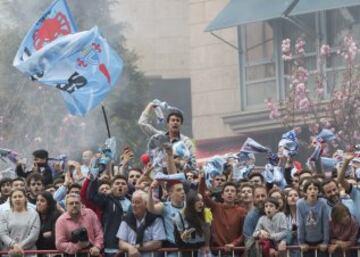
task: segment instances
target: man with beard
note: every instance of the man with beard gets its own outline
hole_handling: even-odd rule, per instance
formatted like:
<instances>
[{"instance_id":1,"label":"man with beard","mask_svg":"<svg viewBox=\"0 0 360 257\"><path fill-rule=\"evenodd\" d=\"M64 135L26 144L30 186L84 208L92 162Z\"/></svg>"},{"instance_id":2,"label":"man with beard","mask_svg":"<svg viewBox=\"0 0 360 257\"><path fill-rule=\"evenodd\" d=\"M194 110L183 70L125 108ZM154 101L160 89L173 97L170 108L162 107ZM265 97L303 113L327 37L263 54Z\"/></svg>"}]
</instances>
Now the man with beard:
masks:
<instances>
[{"instance_id":1,"label":"man with beard","mask_svg":"<svg viewBox=\"0 0 360 257\"><path fill-rule=\"evenodd\" d=\"M222 194L223 203L216 202L209 197L205 192L206 188L205 179L203 175L201 175L199 187L199 193L203 196L206 206L210 208L214 218L212 224L213 228L212 233L212 245L218 247L225 247L225 251L232 251L234 247L240 246L243 242L243 225L246 212L244 208L235 205L237 190L236 184L229 182L225 183L222 190Z\"/></svg>"},{"instance_id":2,"label":"man with beard","mask_svg":"<svg viewBox=\"0 0 360 257\"><path fill-rule=\"evenodd\" d=\"M258 221L263 214L264 204L267 197L267 191L265 186L261 185L256 185L254 188L254 206L246 216L245 218L243 230L243 234L245 238L245 246L246 248L249 252L249 256L256 256L256 254L253 247L254 243L254 239L252 236L255 230Z\"/></svg>"},{"instance_id":3,"label":"man with beard","mask_svg":"<svg viewBox=\"0 0 360 257\"><path fill-rule=\"evenodd\" d=\"M331 216L331 211L333 207L337 204L341 202L343 204L348 208L352 216L356 217L357 221L360 221L360 217L358 212L357 212L352 199L346 198L341 198L338 186L335 180L331 179L325 179L322 184L322 190L324 195L323 195L327 201L326 201L328 208L329 213Z\"/></svg>"},{"instance_id":4,"label":"man with beard","mask_svg":"<svg viewBox=\"0 0 360 257\"><path fill-rule=\"evenodd\" d=\"M65 201L67 212L61 215L56 222L55 228L56 248L60 251L73 256L80 250L88 248L91 256L99 256L103 245L103 234L101 225L96 215L92 210L85 208L81 208L80 196L77 194L71 193L66 196ZM78 252L77 256L87 256L87 254L79 254Z\"/></svg>"},{"instance_id":5,"label":"man with beard","mask_svg":"<svg viewBox=\"0 0 360 257\"><path fill-rule=\"evenodd\" d=\"M100 193L98 190L99 186L99 182L97 177L92 180L87 191L88 200L102 210L102 216L101 220L104 230L104 237L105 247L104 251L106 257L110 257L115 256L118 250L118 240L116 237L117 232L123 217L128 211L131 204L131 202L125 197L128 191L128 186L126 178L120 175L117 175L112 179L111 184L111 193L109 194Z\"/></svg>"}]
</instances>

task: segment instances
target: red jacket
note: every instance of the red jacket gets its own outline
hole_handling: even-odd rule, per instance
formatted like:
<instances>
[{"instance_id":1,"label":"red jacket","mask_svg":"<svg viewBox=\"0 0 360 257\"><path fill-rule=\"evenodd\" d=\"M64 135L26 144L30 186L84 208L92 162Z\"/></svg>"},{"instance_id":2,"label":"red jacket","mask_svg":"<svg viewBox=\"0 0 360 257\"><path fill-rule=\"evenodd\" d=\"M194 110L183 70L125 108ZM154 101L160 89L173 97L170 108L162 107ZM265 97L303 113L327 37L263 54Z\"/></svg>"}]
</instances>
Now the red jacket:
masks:
<instances>
[{"instance_id":1,"label":"red jacket","mask_svg":"<svg viewBox=\"0 0 360 257\"><path fill-rule=\"evenodd\" d=\"M91 202L87 197L87 190L90 183L90 178L88 177L87 176L83 183L80 193L81 200L84 205L88 208L94 211L95 213L99 219L99 221L101 221L102 213L101 209L96 205Z\"/></svg>"}]
</instances>

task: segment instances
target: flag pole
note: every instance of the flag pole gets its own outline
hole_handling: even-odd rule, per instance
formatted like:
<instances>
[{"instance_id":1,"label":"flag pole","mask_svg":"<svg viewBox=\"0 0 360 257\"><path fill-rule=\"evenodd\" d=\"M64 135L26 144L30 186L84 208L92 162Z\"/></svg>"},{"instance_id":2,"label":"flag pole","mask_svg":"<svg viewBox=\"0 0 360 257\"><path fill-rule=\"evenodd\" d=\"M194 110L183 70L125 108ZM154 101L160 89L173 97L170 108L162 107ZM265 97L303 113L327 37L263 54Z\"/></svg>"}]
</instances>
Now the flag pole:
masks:
<instances>
[{"instance_id":1,"label":"flag pole","mask_svg":"<svg viewBox=\"0 0 360 257\"><path fill-rule=\"evenodd\" d=\"M109 125L107 116L106 111L104 105L101 105L104 118L107 130L108 138L109 138L111 137Z\"/></svg>"}]
</instances>

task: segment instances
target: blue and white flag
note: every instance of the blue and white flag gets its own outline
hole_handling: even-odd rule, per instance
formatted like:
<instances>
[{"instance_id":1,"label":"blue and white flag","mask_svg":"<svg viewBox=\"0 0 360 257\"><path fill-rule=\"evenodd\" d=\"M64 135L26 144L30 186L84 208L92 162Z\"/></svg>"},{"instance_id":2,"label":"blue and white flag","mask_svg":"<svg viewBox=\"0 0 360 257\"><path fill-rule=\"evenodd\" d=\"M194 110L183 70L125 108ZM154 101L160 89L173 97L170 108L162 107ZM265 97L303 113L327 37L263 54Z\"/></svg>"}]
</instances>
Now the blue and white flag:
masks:
<instances>
[{"instance_id":1,"label":"blue and white flag","mask_svg":"<svg viewBox=\"0 0 360 257\"><path fill-rule=\"evenodd\" d=\"M275 184L281 188L281 189L285 188L287 184L283 173L284 172L282 167L276 166L274 166L268 163L268 164L265 165L264 169L265 170L261 173L264 178L265 181L270 184Z\"/></svg>"},{"instance_id":2,"label":"blue and white flag","mask_svg":"<svg viewBox=\"0 0 360 257\"><path fill-rule=\"evenodd\" d=\"M191 155L190 151L189 150L183 141L178 141L172 145L172 149L174 157L180 157L180 159L187 160L189 160Z\"/></svg>"},{"instance_id":3,"label":"blue and white flag","mask_svg":"<svg viewBox=\"0 0 360 257\"><path fill-rule=\"evenodd\" d=\"M222 175L223 174L226 162L226 159L222 157L218 156L213 156L212 158L207 161L206 162L204 168L205 178L207 186L209 189L211 186L211 182L212 184L213 177Z\"/></svg>"},{"instance_id":4,"label":"blue and white flag","mask_svg":"<svg viewBox=\"0 0 360 257\"><path fill-rule=\"evenodd\" d=\"M72 115L83 115L99 104L108 94L115 85L123 69L123 62L116 52L111 49L107 42L99 33L97 27L93 27L90 31L86 31L68 35L60 38L44 47L29 58L17 66L19 70L32 76L39 74L38 81L47 85L52 86L61 90L68 110Z\"/></svg>"},{"instance_id":5,"label":"blue and white flag","mask_svg":"<svg viewBox=\"0 0 360 257\"><path fill-rule=\"evenodd\" d=\"M245 162L249 160L255 160L255 156L254 153L250 152L244 152L240 151L237 155L236 153L236 160L237 158L239 162Z\"/></svg>"},{"instance_id":6,"label":"blue and white flag","mask_svg":"<svg viewBox=\"0 0 360 257\"><path fill-rule=\"evenodd\" d=\"M336 139L336 136L334 132L328 129L322 129L320 133L316 136L316 139L321 142L329 142Z\"/></svg>"},{"instance_id":7,"label":"blue and white flag","mask_svg":"<svg viewBox=\"0 0 360 257\"><path fill-rule=\"evenodd\" d=\"M251 138L247 138L245 142L243 144L240 150L240 152L261 153L266 153L270 152L270 149L262 145Z\"/></svg>"},{"instance_id":8,"label":"blue and white flag","mask_svg":"<svg viewBox=\"0 0 360 257\"><path fill-rule=\"evenodd\" d=\"M238 165L234 165L233 170L233 179L238 182L240 180L248 178L248 177L251 173L253 170L255 166L253 165L248 165L244 166Z\"/></svg>"},{"instance_id":9,"label":"blue and white flag","mask_svg":"<svg viewBox=\"0 0 360 257\"><path fill-rule=\"evenodd\" d=\"M282 139L286 139L292 141L297 142L297 134L295 130L291 130L283 134L282 135Z\"/></svg>"},{"instance_id":10,"label":"blue and white flag","mask_svg":"<svg viewBox=\"0 0 360 257\"><path fill-rule=\"evenodd\" d=\"M154 99L152 102L155 114L157 118L157 123L160 124L164 123L165 119L165 116L169 114L171 112L176 111L174 112L179 112L183 114L183 111L176 107L172 106L171 106L166 102L165 101L161 101L158 99Z\"/></svg>"},{"instance_id":11,"label":"blue and white flag","mask_svg":"<svg viewBox=\"0 0 360 257\"><path fill-rule=\"evenodd\" d=\"M123 68L123 61L99 33L97 27L93 27L91 30L77 33L73 20L66 4L65 0L56 0L42 16L37 23L34 24L24 39L18 51L14 60L14 66L22 72L28 75L42 83L56 88L61 90L65 101L66 107L71 114L82 116L88 112L103 101L110 91L114 88ZM41 39L39 44L37 38L40 36Z\"/></svg>"},{"instance_id":12,"label":"blue and white flag","mask_svg":"<svg viewBox=\"0 0 360 257\"><path fill-rule=\"evenodd\" d=\"M316 161L320 158L321 154L321 146L318 142L315 146L314 150L310 156L308 160L312 161Z\"/></svg>"},{"instance_id":13,"label":"blue and white flag","mask_svg":"<svg viewBox=\"0 0 360 257\"><path fill-rule=\"evenodd\" d=\"M322 168L323 171L328 172L326 171L331 171L336 168L336 165L340 162L337 159L333 158L324 157L320 157L321 164Z\"/></svg>"},{"instance_id":14,"label":"blue and white flag","mask_svg":"<svg viewBox=\"0 0 360 257\"><path fill-rule=\"evenodd\" d=\"M66 106L70 113L76 115L83 115L101 103L115 86L117 81L121 74L124 66L123 61L113 49L109 45L106 40L99 33L97 27L93 27L90 31L82 32L79 41L83 43L77 47L78 51L72 54L70 49L67 50L68 55L64 55L63 59L57 65L57 70L54 69L54 78L59 73L63 71L63 68L72 65L72 70L67 70L66 80L56 80L48 81L46 84L50 85L50 83L62 91ZM73 46L69 44L69 49ZM81 33L76 33L76 35Z\"/></svg>"},{"instance_id":15,"label":"blue and white flag","mask_svg":"<svg viewBox=\"0 0 360 257\"><path fill-rule=\"evenodd\" d=\"M18 50L14 60L13 64L16 68L24 61L43 48L44 46L49 44L58 38L67 35L77 32L77 28L65 0L55 0L52 4L33 25L26 35L21 44Z\"/></svg>"},{"instance_id":16,"label":"blue and white flag","mask_svg":"<svg viewBox=\"0 0 360 257\"><path fill-rule=\"evenodd\" d=\"M296 155L298 151L298 145L297 134L295 130L292 130L287 132L282 135L282 139L279 141L278 146L283 147L283 152L284 156L289 157L289 156L292 157Z\"/></svg>"},{"instance_id":17,"label":"blue and white flag","mask_svg":"<svg viewBox=\"0 0 360 257\"><path fill-rule=\"evenodd\" d=\"M277 166L279 162L279 158L277 154L278 153L268 153L268 154L267 158L269 163L274 166Z\"/></svg>"}]
</instances>

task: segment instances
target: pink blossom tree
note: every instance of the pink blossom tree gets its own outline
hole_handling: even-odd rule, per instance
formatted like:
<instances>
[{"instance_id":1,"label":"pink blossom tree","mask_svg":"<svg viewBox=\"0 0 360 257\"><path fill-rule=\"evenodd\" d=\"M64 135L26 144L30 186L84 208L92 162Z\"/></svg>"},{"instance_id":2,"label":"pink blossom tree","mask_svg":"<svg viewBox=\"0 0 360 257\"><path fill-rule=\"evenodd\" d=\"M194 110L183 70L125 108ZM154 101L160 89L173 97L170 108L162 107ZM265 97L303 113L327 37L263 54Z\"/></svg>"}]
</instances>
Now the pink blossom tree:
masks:
<instances>
[{"instance_id":1,"label":"pink blossom tree","mask_svg":"<svg viewBox=\"0 0 360 257\"><path fill-rule=\"evenodd\" d=\"M267 107L270 111L269 118L278 120L287 128L291 128L298 125L303 125L308 127L311 134L316 135L322 127L333 130L344 147L359 143L360 139L360 69L356 59L359 49L351 34L344 37L342 45L332 50L329 45L324 44L318 50L317 58L318 68L312 75L315 77L315 86L311 91L309 81L310 73L306 67L305 58L306 54L304 48L306 43L302 38L298 38L293 46L290 39L284 39L281 46L282 52L282 58L286 65L290 66L289 83L287 93L285 100L276 103L270 98L266 100ZM325 69L326 63L334 56L340 57L344 63L341 82L338 85L333 77L328 77Z\"/></svg>"}]
</instances>

